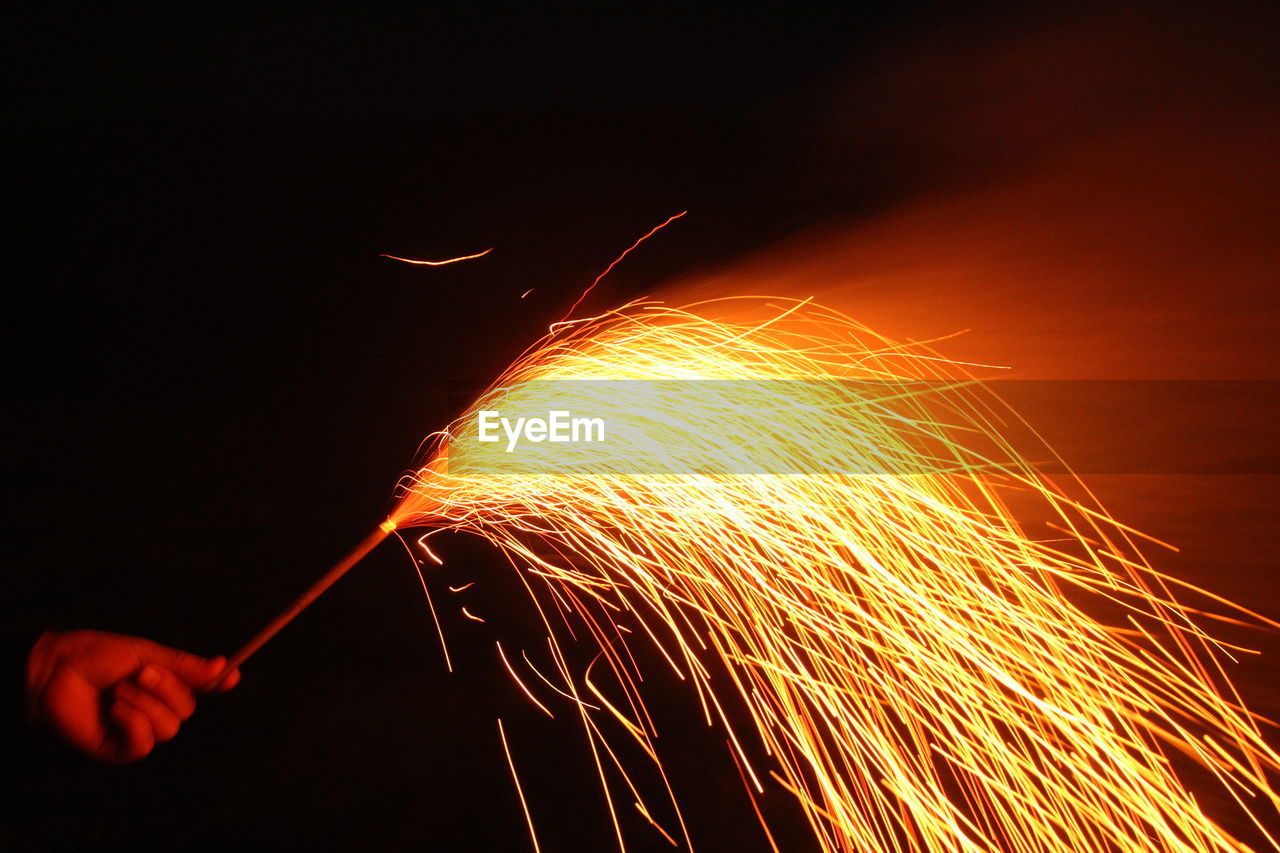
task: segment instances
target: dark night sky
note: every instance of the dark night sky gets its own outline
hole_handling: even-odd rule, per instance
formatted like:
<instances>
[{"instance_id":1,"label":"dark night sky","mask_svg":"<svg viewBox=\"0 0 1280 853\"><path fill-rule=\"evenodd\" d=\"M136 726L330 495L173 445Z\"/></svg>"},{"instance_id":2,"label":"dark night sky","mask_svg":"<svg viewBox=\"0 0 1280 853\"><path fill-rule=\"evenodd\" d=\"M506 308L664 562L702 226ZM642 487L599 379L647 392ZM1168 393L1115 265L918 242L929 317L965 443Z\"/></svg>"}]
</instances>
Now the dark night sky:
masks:
<instances>
[{"instance_id":1,"label":"dark night sky","mask_svg":"<svg viewBox=\"0 0 1280 853\"><path fill-rule=\"evenodd\" d=\"M865 64L927 34L961 40L1023 25L995 3L946 12L933 3L836 3L823 10L760 4L728 11L648 4L606 14L537 7L347 7L149 10L125 4L71 4L5 13L7 175L10 244L5 302L8 563L5 602L9 616L125 631L207 654L230 652L377 520L421 436L451 419L459 402L539 334L622 248L672 212L692 213L636 254L592 297L600 307L677 276L690 276L830 218L856 219L957 174L919 168L919 151L890 131L912 117L912 104L861 102L868 131L846 133L835 151L824 107ZM440 541L448 565L431 581L458 671L446 675L417 580L403 554L380 551L254 658L235 693L209 701L176 740L136 767L95 767L35 747L4 827L17 848L129 849L262 843L371 849L528 850L527 837L493 724L504 717L547 851L607 849L612 834L579 731L538 717L498 666L492 641L533 649L542 642L535 615L503 563L479 544L456 537ZM708 738L692 702L653 665L655 706L667 721L669 767L701 851L767 849L718 736ZM379 253L441 258L495 246L491 257L429 271L384 260ZM811 849L801 818L776 796L771 804L786 851ZM671 849L629 816L632 850ZM460 601L445 584L479 581ZM490 618L484 626L462 618L458 604Z\"/></svg>"}]
</instances>

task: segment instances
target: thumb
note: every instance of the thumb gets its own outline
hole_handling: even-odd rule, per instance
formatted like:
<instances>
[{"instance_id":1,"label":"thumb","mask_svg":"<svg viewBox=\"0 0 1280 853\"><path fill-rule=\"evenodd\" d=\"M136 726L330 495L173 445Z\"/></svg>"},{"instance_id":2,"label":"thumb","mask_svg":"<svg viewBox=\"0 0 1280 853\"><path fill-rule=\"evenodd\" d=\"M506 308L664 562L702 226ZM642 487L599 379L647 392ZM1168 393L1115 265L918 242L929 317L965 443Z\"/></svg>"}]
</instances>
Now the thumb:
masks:
<instances>
[{"instance_id":1,"label":"thumb","mask_svg":"<svg viewBox=\"0 0 1280 853\"><path fill-rule=\"evenodd\" d=\"M223 656L219 656L210 660L215 664L215 677L200 688L203 692L212 693L225 692L233 688L240 680L240 672L238 667L228 672L229 663Z\"/></svg>"},{"instance_id":2,"label":"thumb","mask_svg":"<svg viewBox=\"0 0 1280 853\"><path fill-rule=\"evenodd\" d=\"M136 656L143 665L151 664L166 669L189 686L198 688L207 685L220 675L225 665L225 658L206 658L158 644L148 640L139 639L135 647Z\"/></svg>"}]
</instances>

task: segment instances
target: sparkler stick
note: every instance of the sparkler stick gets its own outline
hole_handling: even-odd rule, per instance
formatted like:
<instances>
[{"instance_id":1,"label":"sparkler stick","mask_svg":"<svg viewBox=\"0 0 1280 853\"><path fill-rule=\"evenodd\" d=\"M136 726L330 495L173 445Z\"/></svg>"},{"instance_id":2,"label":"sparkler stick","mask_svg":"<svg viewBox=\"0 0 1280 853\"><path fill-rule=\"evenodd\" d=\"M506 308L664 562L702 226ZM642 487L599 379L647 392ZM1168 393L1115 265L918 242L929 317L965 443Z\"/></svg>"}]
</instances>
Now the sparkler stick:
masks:
<instances>
[{"instance_id":1,"label":"sparkler stick","mask_svg":"<svg viewBox=\"0 0 1280 853\"><path fill-rule=\"evenodd\" d=\"M231 673L248 659L354 566L364 558L396 529L395 521L386 520L373 530L357 545L329 569L306 590L233 655L229 658L223 672L211 686L216 688Z\"/></svg>"}]
</instances>

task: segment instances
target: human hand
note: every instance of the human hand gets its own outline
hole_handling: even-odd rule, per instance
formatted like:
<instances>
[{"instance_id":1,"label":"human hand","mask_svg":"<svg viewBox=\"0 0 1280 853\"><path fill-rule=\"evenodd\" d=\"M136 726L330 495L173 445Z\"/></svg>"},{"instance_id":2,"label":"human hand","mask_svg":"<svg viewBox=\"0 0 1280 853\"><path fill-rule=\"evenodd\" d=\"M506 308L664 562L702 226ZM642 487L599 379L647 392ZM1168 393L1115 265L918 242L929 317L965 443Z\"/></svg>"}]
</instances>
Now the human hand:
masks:
<instances>
[{"instance_id":1,"label":"human hand","mask_svg":"<svg viewBox=\"0 0 1280 853\"><path fill-rule=\"evenodd\" d=\"M156 744L170 740L195 709L195 694L231 689L240 679L238 669L213 688L226 665L223 657L204 658L158 644L142 638L96 631L79 630L67 632L46 632L30 651L26 674L26 695L31 719L47 724L62 740L95 759L116 762L136 761L149 754Z\"/></svg>"}]
</instances>

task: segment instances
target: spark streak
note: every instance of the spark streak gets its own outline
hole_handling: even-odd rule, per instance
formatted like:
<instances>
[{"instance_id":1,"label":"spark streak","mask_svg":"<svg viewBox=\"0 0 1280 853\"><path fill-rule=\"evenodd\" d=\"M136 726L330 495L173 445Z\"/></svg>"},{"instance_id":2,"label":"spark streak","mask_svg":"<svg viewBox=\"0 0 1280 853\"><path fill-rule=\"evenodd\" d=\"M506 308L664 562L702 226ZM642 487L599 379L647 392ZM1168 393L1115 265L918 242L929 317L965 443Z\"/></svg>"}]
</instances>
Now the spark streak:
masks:
<instances>
[{"instance_id":1,"label":"spark streak","mask_svg":"<svg viewBox=\"0 0 1280 853\"><path fill-rule=\"evenodd\" d=\"M578 307L602 280L625 258L633 251L655 234L675 221L686 215L688 211L682 211L669 217L639 238L608 265L577 298L566 314L566 318L571 317Z\"/></svg>"},{"instance_id":2,"label":"spark streak","mask_svg":"<svg viewBox=\"0 0 1280 853\"><path fill-rule=\"evenodd\" d=\"M403 479L393 524L473 532L505 552L543 617L563 686L554 688L577 711L596 761L610 812L615 765L641 813L657 825L602 733L614 724L640 745L665 783L655 728L641 696L642 673L627 639L645 637L674 673L689 684L708 722L722 728L757 814L756 793L795 797L823 851L1248 851L1248 847L1207 815L1171 757L1180 752L1218 781L1275 849L1264 823L1280 803L1271 783L1280 761L1229 684L1221 658L1226 654L1171 591L1179 582L1152 569L1135 543L1140 535L1040 473L1000 441L999 418L1016 417L956 366L929 351L882 338L843 315L807 302L741 298L678 308L644 300L593 318L563 322L521 357L449 428L428 438L425 464ZM690 454L696 475L647 474L629 468L472 474L450 466L477 411L518 409L535 382L581 380L752 380L756 399L708 394L696 407L658 395L644 403L655 446ZM715 422L783 392L782 420L750 441L716 439ZM904 387L895 410L838 395L839 383L807 380L870 381ZM597 672L572 673L560 649L577 627L599 647ZM843 474L831 461L874 459L874 474ZM998 463L972 448L978 435L1011 453ZM917 400L910 382L963 379ZM621 394L612 404L618 417L637 414L635 402ZM744 474L744 462L763 470L800 469L789 475ZM1100 604L1122 609L1119 618L1094 615ZM673 796L667 809L684 828Z\"/></svg>"},{"instance_id":3,"label":"spark streak","mask_svg":"<svg viewBox=\"0 0 1280 853\"><path fill-rule=\"evenodd\" d=\"M540 853L540 848L533 822L514 764L504 730L501 719L498 719L498 728L503 748L527 823L535 853Z\"/></svg>"},{"instance_id":4,"label":"spark streak","mask_svg":"<svg viewBox=\"0 0 1280 853\"><path fill-rule=\"evenodd\" d=\"M481 252L457 257L434 261L430 260L413 259L396 256L388 254L380 254L380 256L390 259L414 265L441 266L482 257L492 252L492 247Z\"/></svg>"}]
</instances>

